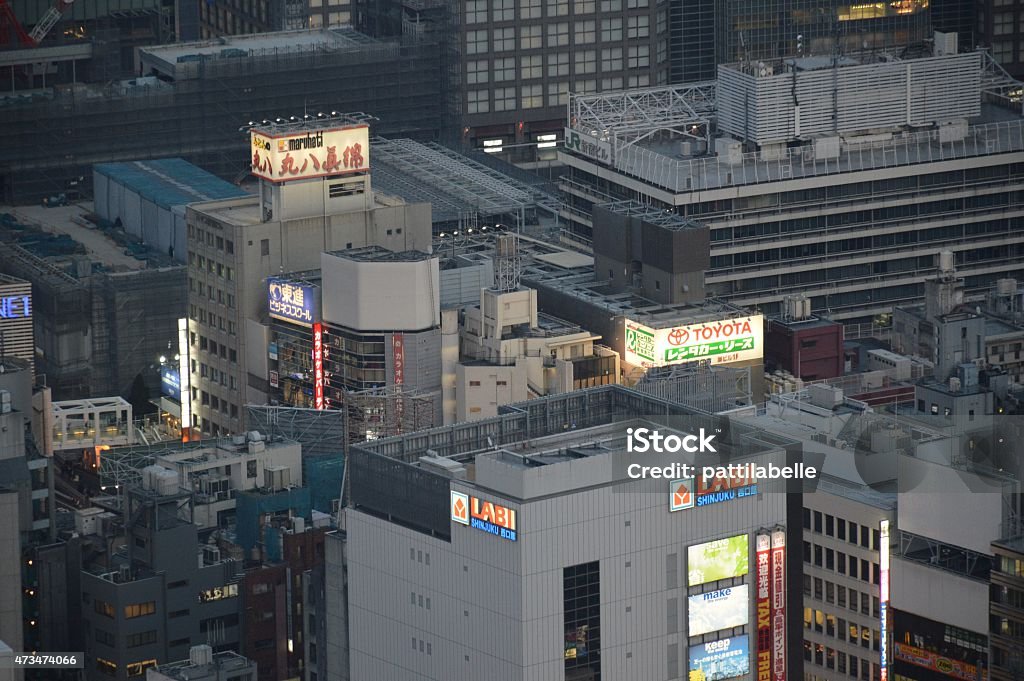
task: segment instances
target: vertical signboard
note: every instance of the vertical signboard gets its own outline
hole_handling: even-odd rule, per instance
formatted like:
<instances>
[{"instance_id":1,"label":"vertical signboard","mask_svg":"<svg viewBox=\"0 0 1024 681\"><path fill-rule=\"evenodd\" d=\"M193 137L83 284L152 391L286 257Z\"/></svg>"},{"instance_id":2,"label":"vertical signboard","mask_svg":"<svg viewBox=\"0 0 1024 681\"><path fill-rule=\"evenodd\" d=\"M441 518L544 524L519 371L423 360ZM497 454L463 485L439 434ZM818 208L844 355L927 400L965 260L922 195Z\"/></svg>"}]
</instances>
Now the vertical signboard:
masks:
<instances>
[{"instance_id":1,"label":"vertical signboard","mask_svg":"<svg viewBox=\"0 0 1024 681\"><path fill-rule=\"evenodd\" d=\"M313 324L313 351L314 387L314 404L316 409L321 410L325 409L324 392L323 347L323 325L320 321Z\"/></svg>"},{"instance_id":2,"label":"vertical signboard","mask_svg":"<svg viewBox=\"0 0 1024 681\"><path fill-rule=\"evenodd\" d=\"M889 596L889 565L890 559L889 520L881 520L880 525L880 613L880 681L888 681L888 660L889 656L887 615Z\"/></svg>"},{"instance_id":3,"label":"vertical signboard","mask_svg":"<svg viewBox=\"0 0 1024 681\"><path fill-rule=\"evenodd\" d=\"M771 535L771 618L772 640L772 681L786 681L785 629L786 609L785 546L785 532L781 529L775 529Z\"/></svg>"},{"instance_id":4,"label":"vertical signboard","mask_svg":"<svg viewBox=\"0 0 1024 681\"><path fill-rule=\"evenodd\" d=\"M189 352L188 333L188 320L181 317L178 321L178 348L179 364L178 368L179 380L179 398L181 406L181 433L183 442L189 441L191 434L192 419L191 412L191 398Z\"/></svg>"},{"instance_id":5,"label":"vertical signboard","mask_svg":"<svg viewBox=\"0 0 1024 681\"><path fill-rule=\"evenodd\" d=\"M401 387L404 383L404 334L400 333L392 333L393 371L394 384L400 394ZM396 398L395 407L398 426L400 431L404 415L404 402L403 397L399 394Z\"/></svg>"},{"instance_id":6,"label":"vertical signboard","mask_svg":"<svg viewBox=\"0 0 1024 681\"><path fill-rule=\"evenodd\" d=\"M771 536L766 533L760 533L756 535L756 560L757 652L757 681L771 681L772 646L771 627L771 586L770 568Z\"/></svg>"}]
</instances>

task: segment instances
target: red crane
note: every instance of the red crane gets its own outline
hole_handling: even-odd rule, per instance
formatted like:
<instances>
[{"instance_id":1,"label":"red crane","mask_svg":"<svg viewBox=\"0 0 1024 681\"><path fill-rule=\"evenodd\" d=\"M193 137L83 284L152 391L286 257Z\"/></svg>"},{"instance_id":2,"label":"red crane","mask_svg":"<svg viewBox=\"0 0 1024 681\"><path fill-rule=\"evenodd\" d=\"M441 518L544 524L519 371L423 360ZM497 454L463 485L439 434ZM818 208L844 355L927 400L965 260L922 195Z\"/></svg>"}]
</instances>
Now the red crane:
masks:
<instances>
[{"instance_id":1,"label":"red crane","mask_svg":"<svg viewBox=\"0 0 1024 681\"><path fill-rule=\"evenodd\" d=\"M30 33L26 33L14 14L8 0L0 0L0 45L10 44L12 31L22 46L31 48L39 45L43 39L66 11L70 8L75 0L59 0L46 11L33 28Z\"/></svg>"}]
</instances>

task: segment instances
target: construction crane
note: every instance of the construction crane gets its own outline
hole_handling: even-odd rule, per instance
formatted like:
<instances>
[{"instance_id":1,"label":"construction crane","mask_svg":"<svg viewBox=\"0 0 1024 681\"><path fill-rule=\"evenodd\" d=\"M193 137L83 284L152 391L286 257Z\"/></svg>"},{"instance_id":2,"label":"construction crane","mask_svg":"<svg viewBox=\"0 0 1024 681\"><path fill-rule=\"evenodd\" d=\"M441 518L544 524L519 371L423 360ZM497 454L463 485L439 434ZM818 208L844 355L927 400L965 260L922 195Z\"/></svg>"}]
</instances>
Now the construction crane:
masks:
<instances>
[{"instance_id":1,"label":"construction crane","mask_svg":"<svg viewBox=\"0 0 1024 681\"><path fill-rule=\"evenodd\" d=\"M73 4L75 0L59 0L46 11L30 32L26 33L14 14L8 0L0 0L0 45L5 44L9 41L10 34L13 30L19 42L26 47L37 47L53 27Z\"/></svg>"}]
</instances>

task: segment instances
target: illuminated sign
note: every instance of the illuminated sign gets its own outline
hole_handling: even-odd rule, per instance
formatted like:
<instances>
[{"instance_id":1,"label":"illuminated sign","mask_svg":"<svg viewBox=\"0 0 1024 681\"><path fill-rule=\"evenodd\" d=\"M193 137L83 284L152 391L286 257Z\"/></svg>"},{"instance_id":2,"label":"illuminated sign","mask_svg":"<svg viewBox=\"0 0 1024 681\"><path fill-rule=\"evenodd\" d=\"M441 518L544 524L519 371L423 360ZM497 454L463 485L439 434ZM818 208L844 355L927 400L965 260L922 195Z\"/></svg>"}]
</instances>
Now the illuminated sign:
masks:
<instances>
[{"instance_id":1,"label":"illuminated sign","mask_svg":"<svg viewBox=\"0 0 1024 681\"><path fill-rule=\"evenodd\" d=\"M402 386L404 383L404 334L400 333L392 333L392 351L394 386ZM400 396L395 401L395 413L397 418L398 430L401 432L404 414L404 399Z\"/></svg>"},{"instance_id":2,"label":"illuminated sign","mask_svg":"<svg viewBox=\"0 0 1024 681\"><path fill-rule=\"evenodd\" d=\"M785 630L786 605L785 560L785 532L781 530L774 530L771 535L771 619L773 648L772 653L772 681L786 681Z\"/></svg>"},{"instance_id":3,"label":"illuminated sign","mask_svg":"<svg viewBox=\"0 0 1024 681\"><path fill-rule=\"evenodd\" d=\"M186 318L179 318L178 323L179 384L181 411L182 440L187 442L190 438L192 424L191 415L191 395L189 365L188 322Z\"/></svg>"},{"instance_id":4,"label":"illuminated sign","mask_svg":"<svg viewBox=\"0 0 1024 681\"><path fill-rule=\"evenodd\" d=\"M688 636L696 636L719 630L726 629L747 624L749 607L748 586L744 584L688 597Z\"/></svg>"},{"instance_id":5,"label":"illuminated sign","mask_svg":"<svg viewBox=\"0 0 1024 681\"><path fill-rule=\"evenodd\" d=\"M567 150L574 151L595 160L606 163L610 161L610 154L611 146L609 142L601 140L594 136L574 130L570 128L565 128L564 146Z\"/></svg>"},{"instance_id":6,"label":"illuminated sign","mask_svg":"<svg viewBox=\"0 0 1024 681\"><path fill-rule=\"evenodd\" d=\"M201 591L199 594L199 602L203 603L215 601L238 596L238 584L232 584Z\"/></svg>"},{"instance_id":7,"label":"illuminated sign","mask_svg":"<svg viewBox=\"0 0 1024 681\"><path fill-rule=\"evenodd\" d=\"M274 182L329 176L368 171L369 167L369 127L364 125L272 134L265 132L251 131L251 171L253 175Z\"/></svg>"},{"instance_id":8,"label":"illuminated sign","mask_svg":"<svg viewBox=\"0 0 1024 681\"><path fill-rule=\"evenodd\" d=\"M710 505L739 498L757 496L756 476L752 472L748 474L704 477L702 474L695 479L683 479L675 480L670 483L669 498L669 512Z\"/></svg>"},{"instance_id":9,"label":"illuminated sign","mask_svg":"<svg viewBox=\"0 0 1024 681\"><path fill-rule=\"evenodd\" d=\"M323 366L324 350L324 345L323 336L324 332L322 323L317 322L313 324L313 348L312 352L313 358L314 380L314 404L316 409L321 410L325 409L324 388L324 370Z\"/></svg>"},{"instance_id":10,"label":"illuminated sign","mask_svg":"<svg viewBox=\"0 0 1024 681\"><path fill-rule=\"evenodd\" d=\"M938 672L944 675L964 681L976 681L987 679L987 674L983 671L979 678L977 666L952 659L903 643L895 642L893 646L894 658L901 661Z\"/></svg>"},{"instance_id":11,"label":"illuminated sign","mask_svg":"<svg viewBox=\"0 0 1024 681\"><path fill-rule=\"evenodd\" d=\"M719 681L748 674L750 670L748 640L746 634L716 641L690 646L689 651L689 670L692 678L694 672L699 671L704 681Z\"/></svg>"},{"instance_id":12,"label":"illuminated sign","mask_svg":"<svg viewBox=\"0 0 1024 681\"><path fill-rule=\"evenodd\" d=\"M625 320L625 361L633 366L658 367L682 363L707 360L714 364L722 364L763 359L763 315L754 316L662 329L654 329L631 320Z\"/></svg>"},{"instance_id":13,"label":"illuminated sign","mask_svg":"<svg viewBox=\"0 0 1024 681\"><path fill-rule=\"evenodd\" d=\"M771 628L770 567L771 538L769 534L758 533L755 540L756 558L756 610L757 632L757 681L771 681L771 667L772 651Z\"/></svg>"},{"instance_id":14,"label":"illuminated sign","mask_svg":"<svg viewBox=\"0 0 1024 681\"><path fill-rule=\"evenodd\" d=\"M749 536L744 534L687 547L687 556L688 586L695 586L723 579L741 576L749 572Z\"/></svg>"},{"instance_id":15,"label":"illuminated sign","mask_svg":"<svg viewBox=\"0 0 1024 681\"><path fill-rule=\"evenodd\" d=\"M306 326L312 326L314 318L318 315L318 288L307 284L299 284L276 278L268 278L268 314L273 318Z\"/></svg>"},{"instance_id":16,"label":"illuminated sign","mask_svg":"<svg viewBox=\"0 0 1024 681\"><path fill-rule=\"evenodd\" d=\"M889 654L888 647L888 605L890 593L889 581L890 557L889 520L881 520L880 525L880 608L880 681L888 681Z\"/></svg>"},{"instance_id":17,"label":"illuminated sign","mask_svg":"<svg viewBox=\"0 0 1024 681\"><path fill-rule=\"evenodd\" d=\"M31 316L31 297L27 296L14 296L0 297L0 319L16 319L27 318Z\"/></svg>"},{"instance_id":18,"label":"illuminated sign","mask_svg":"<svg viewBox=\"0 0 1024 681\"><path fill-rule=\"evenodd\" d=\"M161 393L175 400L181 400L180 374L178 368L166 365L160 367L161 385Z\"/></svg>"},{"instance_id":19,"label":"illuminated sign","mask_svg":"<svg viewBox=\"0 0 1024 681\"><path fill-rule=\"evenodd\" d=\"M515 510L495 503L484 500L462 492L451 491L451 518L454 522L477 529L510 541L517 541L517 514Z\"/></svg>"}]
</instances>

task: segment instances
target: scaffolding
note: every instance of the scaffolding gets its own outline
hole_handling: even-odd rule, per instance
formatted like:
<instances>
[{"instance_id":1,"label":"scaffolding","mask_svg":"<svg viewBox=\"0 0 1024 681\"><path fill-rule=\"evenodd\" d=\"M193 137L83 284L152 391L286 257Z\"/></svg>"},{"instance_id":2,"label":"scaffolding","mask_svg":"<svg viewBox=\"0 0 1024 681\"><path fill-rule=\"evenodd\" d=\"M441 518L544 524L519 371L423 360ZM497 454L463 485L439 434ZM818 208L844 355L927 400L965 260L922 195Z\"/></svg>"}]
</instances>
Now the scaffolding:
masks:
<instances>
[{"instance_id":1,"label":"scaffolding","mask_svg":"<svg viewBox=\"0 0 1024 681\"><path fill-rule=\"evenodd\" d=\"M715 413L752 405L751 367L712 367L704 362L650 369L633 388L637 391L696 409Z\"/></svg>"}]
</instances>

